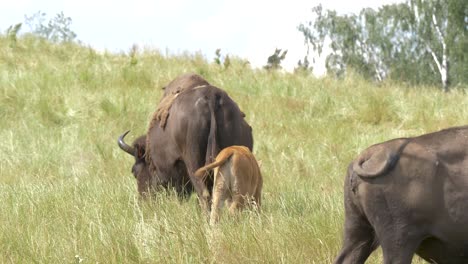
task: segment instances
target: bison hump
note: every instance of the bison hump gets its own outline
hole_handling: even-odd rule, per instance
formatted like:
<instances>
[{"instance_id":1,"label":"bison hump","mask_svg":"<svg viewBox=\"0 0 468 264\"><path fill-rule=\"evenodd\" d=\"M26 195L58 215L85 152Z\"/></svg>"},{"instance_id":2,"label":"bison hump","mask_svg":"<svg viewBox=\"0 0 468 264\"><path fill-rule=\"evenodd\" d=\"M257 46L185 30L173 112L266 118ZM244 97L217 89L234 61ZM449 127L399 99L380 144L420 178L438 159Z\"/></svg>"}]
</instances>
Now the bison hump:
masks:
<instances>
[{"instance_id":1,"label":"bison hump","mask_svg":"<svg viewBox=\"0 0 468 264\"><path fill-rule=\"evenodd\" d=\"M361 177L366 178L371 178L379 176L384 174L393 168L399 159L401 153L405 146L409 143L409 139L396 139L380 144L371 146L360 154L358 158L353 162L353 171Z\"/></svg>"}]
</instances>

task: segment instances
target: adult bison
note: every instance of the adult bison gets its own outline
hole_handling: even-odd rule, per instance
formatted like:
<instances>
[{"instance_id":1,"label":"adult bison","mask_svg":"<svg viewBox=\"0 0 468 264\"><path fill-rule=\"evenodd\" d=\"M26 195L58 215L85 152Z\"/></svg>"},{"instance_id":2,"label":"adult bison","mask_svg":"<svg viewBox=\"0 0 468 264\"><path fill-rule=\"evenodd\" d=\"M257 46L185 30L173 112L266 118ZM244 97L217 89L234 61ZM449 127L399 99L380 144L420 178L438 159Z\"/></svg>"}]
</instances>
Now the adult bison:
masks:
<instances>
[{"instance_id":1,"label":"adult bison","mask_svg":"<svg viewBox=\"0 0 468 264\"><path fill-rule=\"evenodd\" d=\"M143 197L158 189L175 189L180 196L187 196L195 189L198 195L202 209L209 210L209 193L203 193L204 183L198 178L194 177L195 170L213 161L221 149L233 145L243 145L252 150L253 144L252 129L244 119L244 115L236 104L225 91L211 85L199 75L193 74L186 74L180 76L167 85L163 96L153 117L146 135L141 136L135 140L132 146L125 143L124 139L128 131L119 137L118 144L122 150L135 157L135 162L132 171L137 180L138 191ZM212 187L212 182L208 182L208 186Z\"/></svg>"},{"instance_id":2,"label":"adult bison","mask_svg":"<svg viewBox=\"0 0 468 264\"><path fill-rule=\"evenodd\" d=\"M343 248L334 263L363 263L373 251L380 245L383 251L384 263L411 263L414 252L427 261L437 263L468 263L468 126L451 128L437 132L412 138L401 138L374 145L365 150L349 165L344 186L345 222Z\"/></svg>"}]
</instances>

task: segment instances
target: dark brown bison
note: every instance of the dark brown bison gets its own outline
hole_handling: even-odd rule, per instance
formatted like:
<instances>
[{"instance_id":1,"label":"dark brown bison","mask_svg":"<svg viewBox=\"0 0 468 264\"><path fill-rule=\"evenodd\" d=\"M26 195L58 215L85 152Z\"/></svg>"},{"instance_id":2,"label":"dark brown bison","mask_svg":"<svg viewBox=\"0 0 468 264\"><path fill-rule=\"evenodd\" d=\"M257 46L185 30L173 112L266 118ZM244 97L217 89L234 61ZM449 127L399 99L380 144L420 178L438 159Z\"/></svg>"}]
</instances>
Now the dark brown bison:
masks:
<instances>
[{"instance_id":1,"label":"dark brown bison","mask_svg":"<svg viewBox=\"0 0 468 264\"><path fill-rule=\"evenodd\" d=\"M411 263L414 252L425 260L435 263L468 263L468 126L452 128L412 138L401 138L374 145L365 150L349 165L344 187L345 220L343 248L334 263L363 263L373 251L380 245L383 251L384 263Z\"/></svg>"},{"instance_id":2,"label":"dark brown bison","mask_svg":"<svg viewBox=\"0 0 468 264\"><path fill-rule=\"evenodd\" d=\"M142 197L158 189L175 189L180 196L188 196L194 189L197 193L203 210L208 210L210 194L203 193L204 183L194 176L194 172L199 168L212 162L221 149L233 145L243 145L252 150L253 144L252 129L244 119L244 115L236 104L225 91L211 85L200 76L193 74L186 74L177 78L168 85L150 124L147 134L136 139L132 146L126 145L124 138L128 132L119 137L118 142L121 149L135 157L135 162L132 171L137 180L138 190ZM212 186L212 181L206 184Z\"/></svg>"}]
</instances>

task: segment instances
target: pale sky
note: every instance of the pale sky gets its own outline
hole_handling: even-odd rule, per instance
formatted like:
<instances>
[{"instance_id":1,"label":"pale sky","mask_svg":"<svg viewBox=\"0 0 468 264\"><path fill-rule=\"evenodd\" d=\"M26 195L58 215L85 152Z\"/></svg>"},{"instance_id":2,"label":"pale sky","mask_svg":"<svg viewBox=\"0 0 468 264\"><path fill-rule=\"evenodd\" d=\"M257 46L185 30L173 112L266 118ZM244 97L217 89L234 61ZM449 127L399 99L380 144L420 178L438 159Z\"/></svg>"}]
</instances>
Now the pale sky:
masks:
<instances>
[{"instance_id":1,"label":"pale sky","mask_svg":"<svg viewBox=\"0 0 468 264\"><path fill-rule=\"evenodd\" d=\"M73 18L71 28L77 35L77 39L99 50L118 51L129 51L133 44L160 50L163 54L168 53L177 54L187 51L191 53L200 52L211 62L215 54L215 50L220 48L222 55L234 55L250 61L253 67L260 67L266 64L268 58L276 48L287 49L288 53L282 65L287 70L292 70L297 64L298 60L303 58L306 52L303 35L297 29L299 24L312 20L312 8L320 3L326 8L336 10L341 13L359 12L363 7L376 8L384 4L401 2L397 0L285 0L121 0L0 0L0 31L4 33L9 26L24 21L24 15L30 16L38 11L46 12L48 20L63 10L65 16ZM314 66L316 74L323 72L323 59L316 59L319 63ZM27 29L25 24L23 31Z\"/></svg>"}]
</instances>

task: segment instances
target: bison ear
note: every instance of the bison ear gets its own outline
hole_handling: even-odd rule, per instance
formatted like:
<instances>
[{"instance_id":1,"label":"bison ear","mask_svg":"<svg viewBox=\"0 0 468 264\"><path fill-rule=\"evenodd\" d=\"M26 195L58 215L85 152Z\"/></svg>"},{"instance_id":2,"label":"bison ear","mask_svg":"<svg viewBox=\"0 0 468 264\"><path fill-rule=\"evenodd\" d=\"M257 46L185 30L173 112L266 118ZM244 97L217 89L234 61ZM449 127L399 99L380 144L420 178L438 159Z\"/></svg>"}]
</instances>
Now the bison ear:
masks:
<instances>
[{"instance_id":1,"label":"bison ear","mask_svg":"<svg viewBox=\"0 0 468 264\"><path fill-rule=\"evenodd\" d=\"M136 146L137 152L136 152L138 160L139 159L144 159L145 157L145 147L143 146Z\"/></svg>"}]
</instances>

